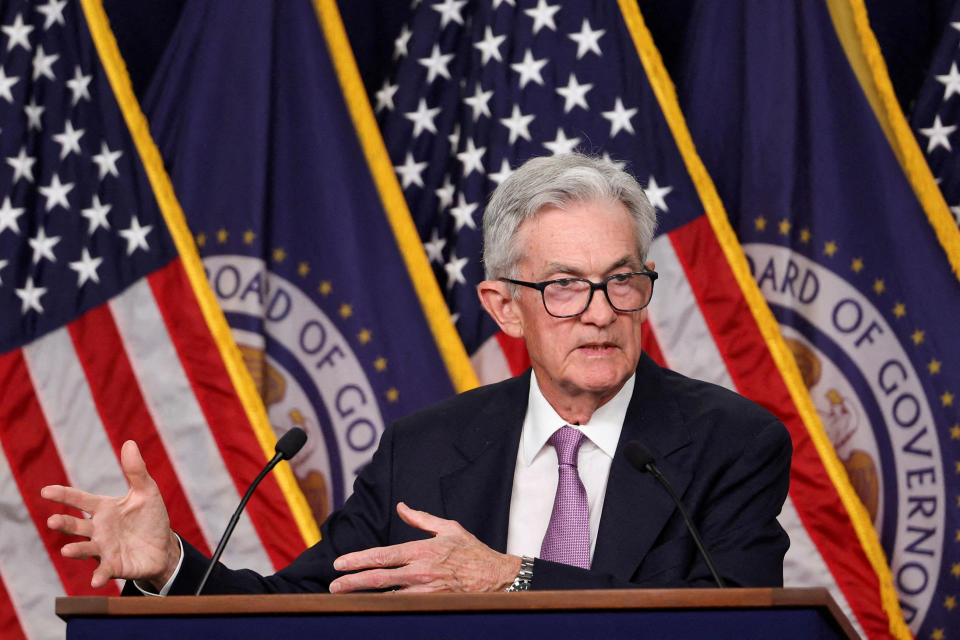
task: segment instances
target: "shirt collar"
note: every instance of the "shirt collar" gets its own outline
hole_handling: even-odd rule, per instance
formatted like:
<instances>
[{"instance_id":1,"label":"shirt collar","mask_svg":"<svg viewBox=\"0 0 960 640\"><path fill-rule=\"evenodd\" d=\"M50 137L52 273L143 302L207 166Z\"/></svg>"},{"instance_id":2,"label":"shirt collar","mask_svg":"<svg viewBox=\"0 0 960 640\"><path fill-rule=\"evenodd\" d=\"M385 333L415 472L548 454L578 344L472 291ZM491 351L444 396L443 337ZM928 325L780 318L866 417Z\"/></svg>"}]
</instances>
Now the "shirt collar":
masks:
<instances>
[{"instance_id":1,"label":"shirt collar","mask_svg":"<svg viewBox=\"0 0 960 640\"><path fill-rule=\"evenodd\" d=\"M523 427L520 451L520 458L524 464L530 465L555 431L567 423L548 402L541 391L534 371L530 377L528 407ZM612 459L615 452L635 384L636 375L634 372L614 397L595 411L588 422L582 425L571 425L583 432L586 437Z\"/></svg>"}]
</instances>

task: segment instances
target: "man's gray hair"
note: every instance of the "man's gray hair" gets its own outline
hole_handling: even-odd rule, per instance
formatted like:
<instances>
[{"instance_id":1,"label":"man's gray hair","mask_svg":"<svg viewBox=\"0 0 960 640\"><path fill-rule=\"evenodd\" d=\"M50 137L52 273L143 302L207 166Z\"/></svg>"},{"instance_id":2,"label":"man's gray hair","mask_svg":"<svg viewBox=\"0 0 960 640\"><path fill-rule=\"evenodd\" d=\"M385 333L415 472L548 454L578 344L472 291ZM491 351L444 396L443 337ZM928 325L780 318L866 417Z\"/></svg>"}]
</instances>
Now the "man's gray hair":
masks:
<instances>
[{"instance_id":1,"label":"man's gray hair","mask_svg":"<svg viewBox=\"0 0 960 640\"><path fill-rule=\"evenodd\" d=\"M515 241L516 232L520 225L548 206L566 210L571 204L586 203L623 203L635 223L638 254L642 262L646 260L656 226L656 213L642 188L634 178L608 160L576 153L567 153L554 156L533 158L514 171L493 193L483 216L483 256L486 278L491 280L503 277L516 277L515 268L522 257L522 249Z\"/></svg>"}]
</instances>

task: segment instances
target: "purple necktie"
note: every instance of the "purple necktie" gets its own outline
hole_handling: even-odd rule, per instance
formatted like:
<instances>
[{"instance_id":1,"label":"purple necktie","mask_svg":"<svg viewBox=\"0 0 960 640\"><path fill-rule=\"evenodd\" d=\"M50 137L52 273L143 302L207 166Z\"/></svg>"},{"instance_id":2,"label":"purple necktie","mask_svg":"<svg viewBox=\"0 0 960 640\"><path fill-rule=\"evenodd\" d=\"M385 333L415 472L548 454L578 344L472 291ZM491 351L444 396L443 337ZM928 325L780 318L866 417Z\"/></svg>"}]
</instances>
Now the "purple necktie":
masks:
<instances>
[{"instance_id":1,"label":"purple necktie","mask_svg":"<svg viewBox=\"0 0 960 640\"><path fill-rule=\"evenodd\" d=\"M590 565L590 531L589 508L586 492L578 474L577 465L578 452L584 436L582 432L569 426L564 426L556 431L550 438L550 442L556 450L559 464L559 477L554 505L549 524L542 543L540 558L588 569Z\"/></svg>"}]
</instances>

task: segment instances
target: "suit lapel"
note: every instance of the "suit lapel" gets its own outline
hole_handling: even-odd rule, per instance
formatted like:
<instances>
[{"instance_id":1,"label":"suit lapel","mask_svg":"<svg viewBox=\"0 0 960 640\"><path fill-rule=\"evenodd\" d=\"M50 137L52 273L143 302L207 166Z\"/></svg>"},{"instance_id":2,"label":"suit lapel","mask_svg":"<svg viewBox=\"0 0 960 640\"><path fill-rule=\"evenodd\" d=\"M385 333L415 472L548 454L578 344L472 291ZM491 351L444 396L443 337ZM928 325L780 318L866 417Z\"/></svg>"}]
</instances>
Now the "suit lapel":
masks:
<instances>
[{"instance_id":1,"label":"suit lapel","mask_svg":"<svg viewBox=\"0 0 960 640\"><path fill-rule=\"evenodd\" d=\"M636 383L611 468L592 566L596 570L612 574L625 582L630 579L676 508L669 496L650 474L635 470L622 455L624 445L635 438L644 442L654 454L659 467L681 497L691 478L690 473L671 463L669 456L688 444L690 440L678 408L664 390L662 370L649 357L643 355L638 366Z\"/></svg>"},{"instance_id":2,"label":"suit lapel","mask_svg":"<svg viewBox=\"0 0 960 640\"><path fill-rule=\"evenodd\" d=\"M530 370L524 374L501 384L500 392L491 394L491 402L477 415L464 418L469 421L457 443L457 448L462 458L455 468L440 478L441 491L446 517L455 520L491 548L501 551L506 550L509 512L518 447L528 399Z\"/></svg>"}]
</instances>

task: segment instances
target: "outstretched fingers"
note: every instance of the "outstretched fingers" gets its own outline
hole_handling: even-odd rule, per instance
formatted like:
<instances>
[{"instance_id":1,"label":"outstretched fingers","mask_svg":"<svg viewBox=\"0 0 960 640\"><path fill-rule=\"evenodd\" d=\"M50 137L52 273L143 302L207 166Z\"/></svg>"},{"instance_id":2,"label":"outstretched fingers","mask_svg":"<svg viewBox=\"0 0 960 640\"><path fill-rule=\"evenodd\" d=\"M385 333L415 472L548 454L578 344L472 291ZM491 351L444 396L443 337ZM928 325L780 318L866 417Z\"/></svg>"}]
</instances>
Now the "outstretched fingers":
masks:
<instances>
[{"instance_id":1,"label":"outstretched fingers","mask_svg":"<svg viewBox=\"0 0 960 640\"><path fill-rule=\"evenodd\" d=\"M94 527L92 522L88 519L76 517L64 514L53 514L47 520L47 526L51 529L69 535L83 536L89 538L93 536Z\"/></svg>"},{"instance_id":2,"label":"outstretched fingers","mask_svg":"<svg viewBox=\"0 0 960 640\"><path fill-rule=\"evenodd\" d=\"M59 485L49 485L42 488L40 493L41 497L56 503L83 511L90 514L95 513L102 500L102 496L95 495L82 490L71 487Z\"/></svg>"}]
</instances>

